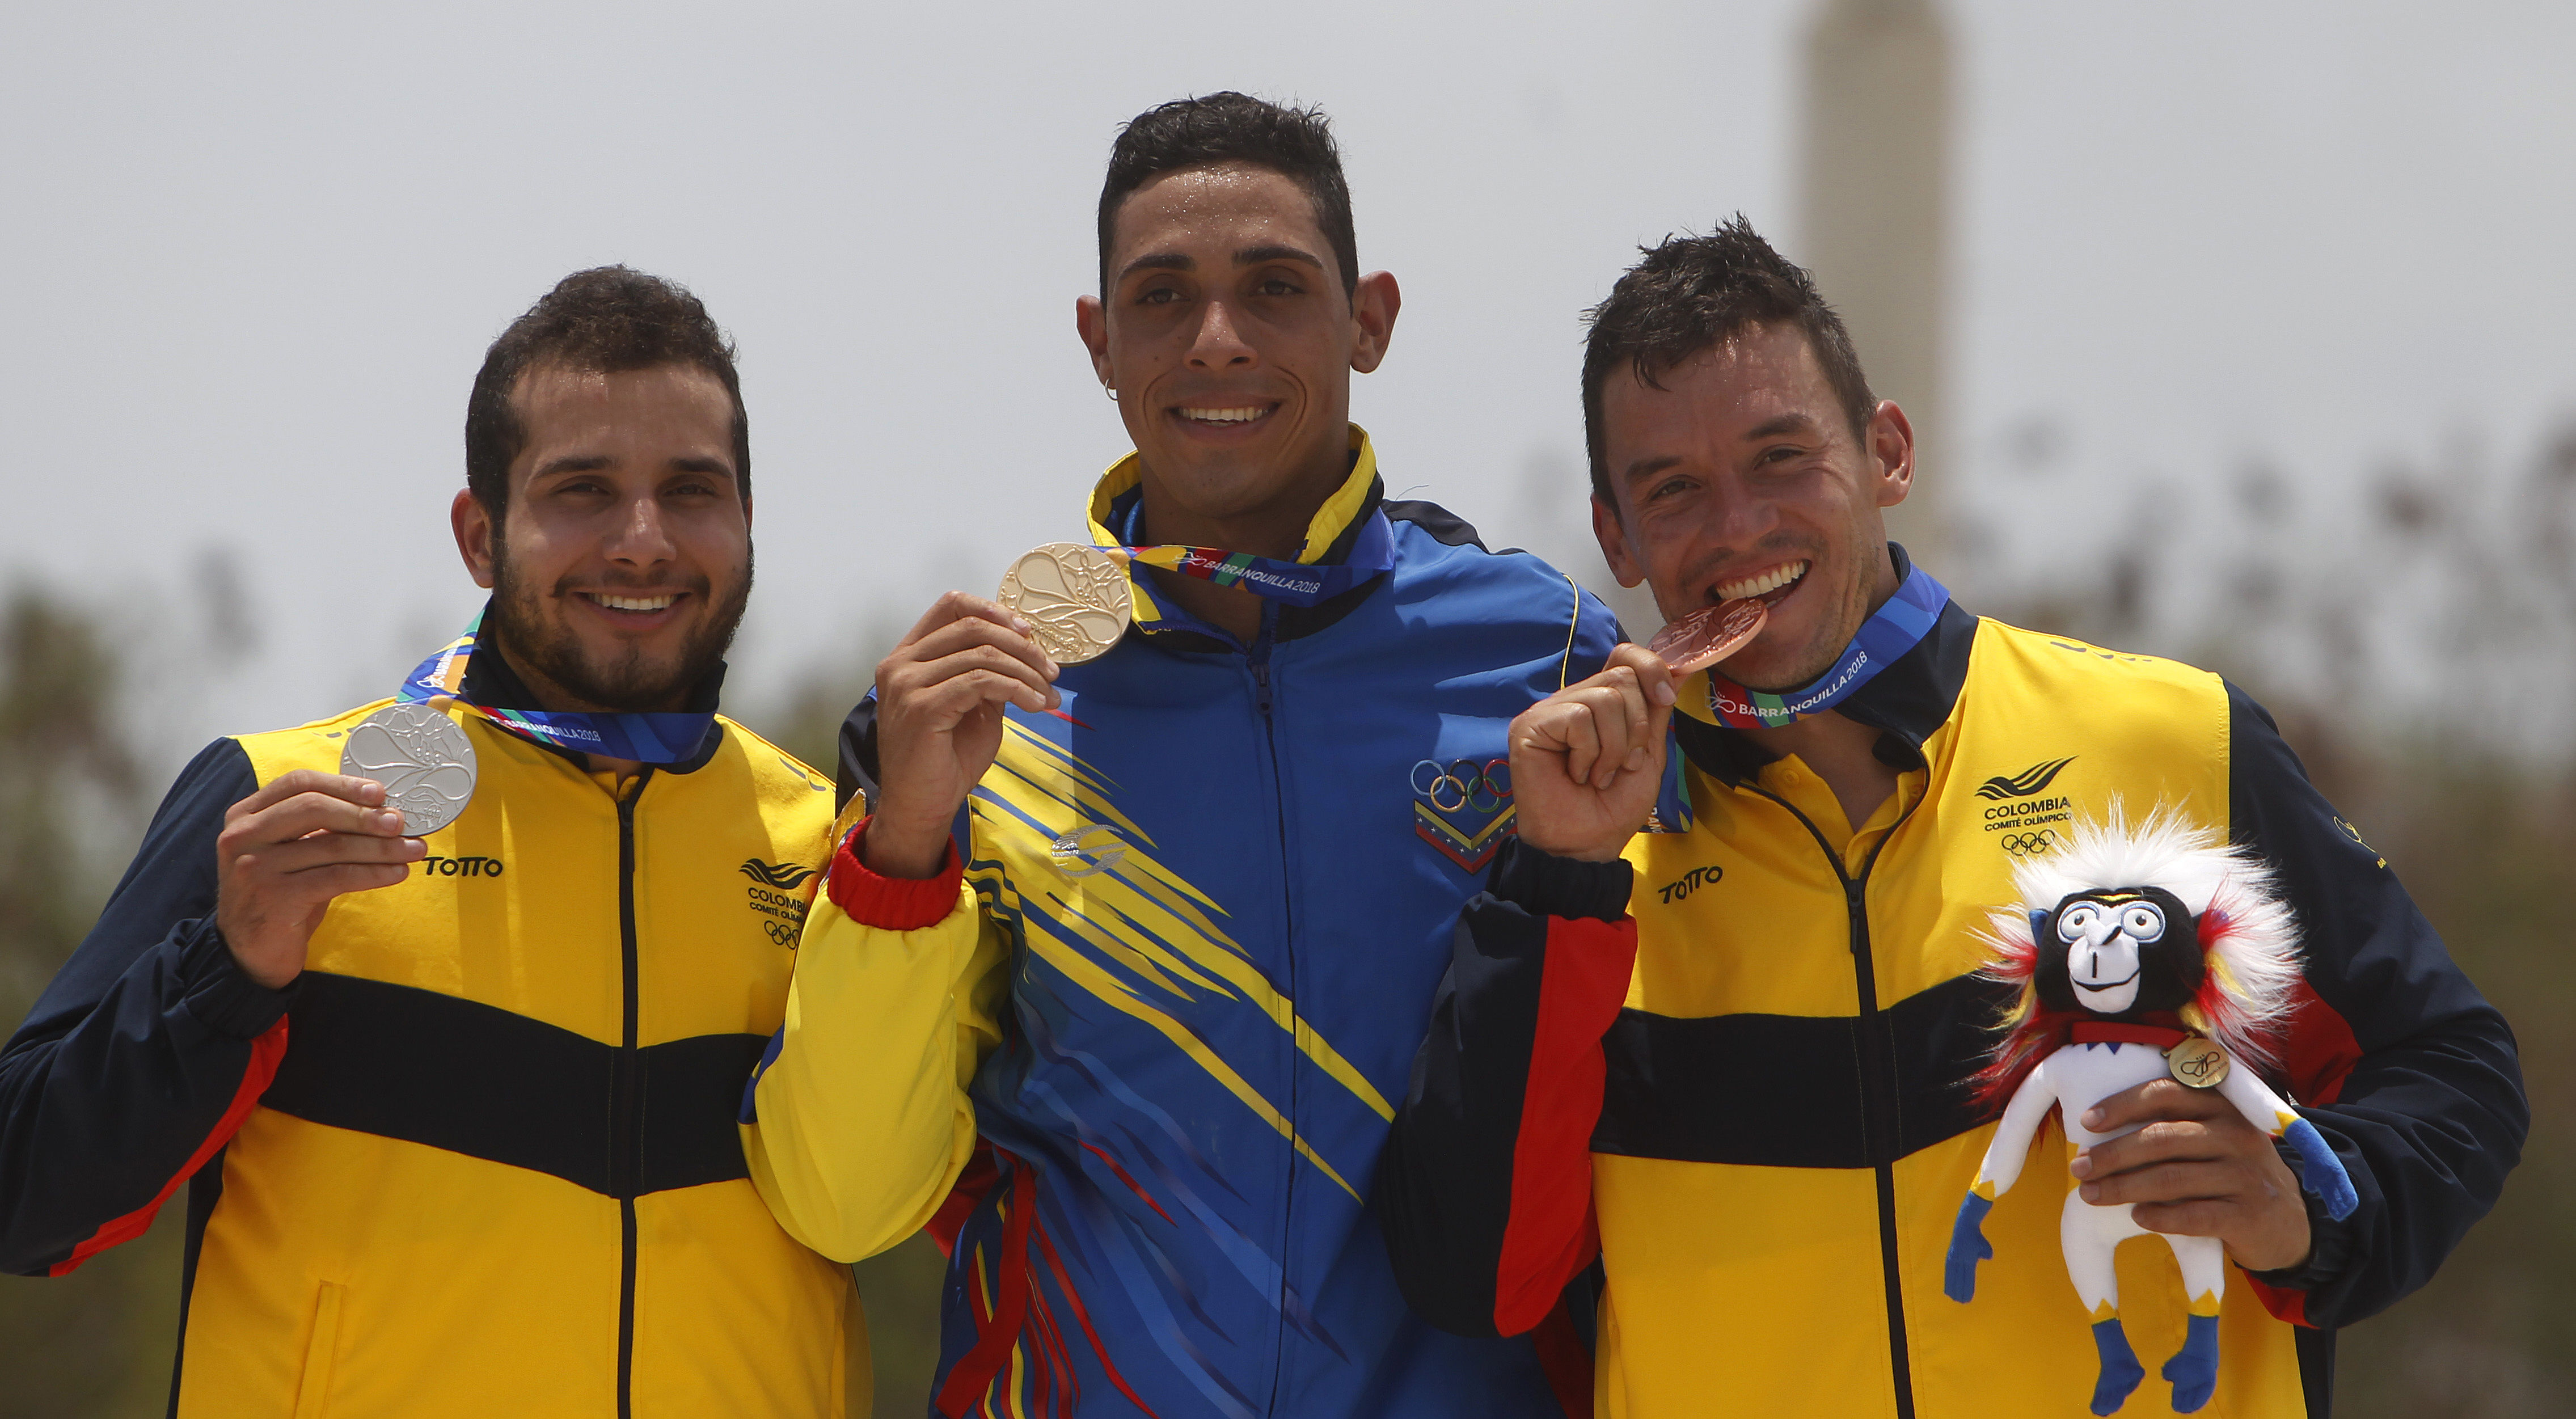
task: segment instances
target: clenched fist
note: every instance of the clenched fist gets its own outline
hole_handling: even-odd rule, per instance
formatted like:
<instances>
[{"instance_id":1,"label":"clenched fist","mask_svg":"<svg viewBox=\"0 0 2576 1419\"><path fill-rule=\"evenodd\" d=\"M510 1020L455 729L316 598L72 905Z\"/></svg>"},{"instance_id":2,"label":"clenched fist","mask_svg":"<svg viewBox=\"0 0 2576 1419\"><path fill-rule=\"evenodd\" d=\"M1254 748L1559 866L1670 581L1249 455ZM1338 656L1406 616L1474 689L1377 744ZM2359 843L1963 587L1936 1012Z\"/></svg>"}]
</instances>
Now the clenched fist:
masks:
<instances>
[{"instance_id":1,"label":"clenched fist","mask_svg":"<svg viewBox=\"0 0 2576 1419\"><path fill-rule=\"evenodd\" d=\"M1651 813L1663 773L1669 717L1677 697L1672 673L1658 657L1635 643L1618 645L1603 672L1548 697L1514 719L1508 733L1518 835L1531 846L1554 855L1596 861L1614 860Z\"/></svg>"}]
</instances>

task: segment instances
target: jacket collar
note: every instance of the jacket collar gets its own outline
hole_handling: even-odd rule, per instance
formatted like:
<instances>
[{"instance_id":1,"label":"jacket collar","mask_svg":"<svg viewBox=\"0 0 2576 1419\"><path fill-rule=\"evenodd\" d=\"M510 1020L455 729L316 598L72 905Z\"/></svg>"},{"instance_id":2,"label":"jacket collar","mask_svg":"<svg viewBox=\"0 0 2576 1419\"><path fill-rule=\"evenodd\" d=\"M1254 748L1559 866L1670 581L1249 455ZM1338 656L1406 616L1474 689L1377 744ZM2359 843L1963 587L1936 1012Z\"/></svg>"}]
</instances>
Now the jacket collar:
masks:
<instances>
[{"instance_id":1,"label":"jacket collar","mask_svg":"<svg viewBox=\"0 0 2576 1419\"><path fill-rule=\"evenodd\" d=\"M469 657L457 695L472 705L499 709L543 709L493 638ZM715 713L727 667L721 662L694 686L681 710L692 713ZM696 751L686 760L655 766L660 771L687 774L709 763L723 741L722 722L711 721L706 735ZM518 735L522 740L586 769L587 757L529 736ZM488 628L492 623L488 604L483 623Z\"/></svg>"},{"instance_id":2,"label":"jacket collar","mask_svg":"<svg viewBox=\"0 0 2576 1419\"><path fill-rule=\"evenodd\" d=\"M1952 715L1965 679L1979 619L1952 600L1943 608L1932 629L1917 644L1835 708L1847 718L1883 731L1873 749L1880 761L1902 771L1923 767L1922 744ZM1679 712L1671 719L1677 739L1690 762L1730 787L1748 781L1776 757L1743 732ZM1681 686L1682 704L1706 703L1705 671ZM1899 582L1912 571L1910 558L1900 545L1888 544Z\"/></svg>"},{"instance_id":3,"label":"jacket collar","mask_svg":"<svg viewBox=\"0 0 2576 1419\"><path fill-rule=\"evenodd\" d=\"M1345 561L1366 522L1384 500L1370 437L1359 425L1349 424L1350 473L1313 516L1296 561L1314 566ZM1141 510L1141 457L1132 451L1108 468L1096 485L1089 503L1088 529L1093 542L1104 545L1140 545L1144 531ZM1131 566L1129 580L1134 627L1149 634L1180 633L1223 641L1227 639L1175 607L1163 608L1152 594L1150 578ZM1355 603L1374 585L1372 581L1314 607L1280 606L1278 635L1286 639L1321 628L1348 611L1345 600Z\"/></svg>"}]
</instances>

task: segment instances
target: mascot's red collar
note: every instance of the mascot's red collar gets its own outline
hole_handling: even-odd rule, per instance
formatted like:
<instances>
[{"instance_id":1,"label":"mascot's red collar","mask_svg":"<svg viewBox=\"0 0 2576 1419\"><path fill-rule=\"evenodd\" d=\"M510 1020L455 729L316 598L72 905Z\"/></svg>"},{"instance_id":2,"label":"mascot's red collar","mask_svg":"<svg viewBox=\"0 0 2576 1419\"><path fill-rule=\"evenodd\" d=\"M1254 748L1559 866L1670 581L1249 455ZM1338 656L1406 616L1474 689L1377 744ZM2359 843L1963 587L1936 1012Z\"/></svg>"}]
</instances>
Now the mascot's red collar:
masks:
<instances>
[{"instance_id":1,"label":"mascot's red collar","mask_svg":"<svg viewBox=\"0 0 2576 1419\"><path fill-rule=\"evenodd\" d=\"M2191 1033L2176 1026L2151 1023L2130 1023L2089 1020L2077 1020L2071 1025L2069 1035L2071 1042L2080 1044L2103 1043L2133 1043L2168 1049L2191 1037Z\"/></svg>"}]
</instances>

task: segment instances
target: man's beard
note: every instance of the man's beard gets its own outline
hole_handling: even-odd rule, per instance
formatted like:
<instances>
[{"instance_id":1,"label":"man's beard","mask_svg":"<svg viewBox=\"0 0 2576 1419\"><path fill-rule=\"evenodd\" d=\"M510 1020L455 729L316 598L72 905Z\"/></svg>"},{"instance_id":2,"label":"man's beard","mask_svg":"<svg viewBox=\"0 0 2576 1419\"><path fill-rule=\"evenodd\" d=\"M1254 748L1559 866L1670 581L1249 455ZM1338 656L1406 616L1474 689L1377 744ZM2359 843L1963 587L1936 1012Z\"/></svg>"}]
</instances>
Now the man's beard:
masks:
<instances>
[{"instance_id":1,"label":"man's beard","mask_svg":"<svg viewBox=\"0 0 2576 1419\"><path fill-rule=\"evenodd\" d=\"M493 598L487 628L522 670L550 682L583 707L616 712L650 712L683 704L690 690L721 664L746 609L753 568L748 545L741 576L721 602L713 601L707 578L607 588L640 596L662 591L686 592L709 601L714 611L685 638L676 660L666 668L655 663L641 645L629 645L613 662L599 663L588 658L580 639L560 617L549 623L543 614L547 600L562 601L572 594L563 581L545 595L519 578L495 537Z\"/></svg>"}]
</instances>

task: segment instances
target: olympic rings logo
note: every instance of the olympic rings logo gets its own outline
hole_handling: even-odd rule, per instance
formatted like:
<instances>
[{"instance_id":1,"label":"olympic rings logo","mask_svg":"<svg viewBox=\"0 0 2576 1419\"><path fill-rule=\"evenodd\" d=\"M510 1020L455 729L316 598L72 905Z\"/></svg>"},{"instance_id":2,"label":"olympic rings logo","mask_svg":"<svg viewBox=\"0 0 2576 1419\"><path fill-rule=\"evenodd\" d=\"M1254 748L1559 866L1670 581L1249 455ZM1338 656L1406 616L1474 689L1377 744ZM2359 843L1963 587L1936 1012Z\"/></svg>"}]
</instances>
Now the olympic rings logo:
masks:
<instances>
[{"instance_id":1,"label":"olympic rings logo","mask_svg":"<svg viewBox=\"0 0 2576 1419\"><path fill-rule=\"evenodd\" d=\"M1999 844L2007 854L2017 858L2042 855L2053 849L2057 842L2052 829L2041 829L2033 832L2009 833L1998 839Z\"/></svg>"},{"instance_id":2,"label":"olympic rings logo","mask_svg":"<svg viewBox=\"0 0 2576 1419\"><path fill-rule=\"evenodd\" d=\"M1478 813L1497 812L1512 795L1508 758L1494 758L1479 766L1472 760L1460 759L1445 765L1425 758L1412 768L1411 783L1414 792L1443 814L1469 808Z\"/></svg>"},{"instance_id":3,"label":"olympic rings logo","mask_svg":"<svg viewBox=\"0 0 2576 1419\"><path fill-rule=\"evenodd\" d=\"M775 920L765 920L762 924L773 943L782 946L791 946L798 936L798 929L794 924Z\"/></svg>"}]
</instances>

